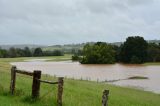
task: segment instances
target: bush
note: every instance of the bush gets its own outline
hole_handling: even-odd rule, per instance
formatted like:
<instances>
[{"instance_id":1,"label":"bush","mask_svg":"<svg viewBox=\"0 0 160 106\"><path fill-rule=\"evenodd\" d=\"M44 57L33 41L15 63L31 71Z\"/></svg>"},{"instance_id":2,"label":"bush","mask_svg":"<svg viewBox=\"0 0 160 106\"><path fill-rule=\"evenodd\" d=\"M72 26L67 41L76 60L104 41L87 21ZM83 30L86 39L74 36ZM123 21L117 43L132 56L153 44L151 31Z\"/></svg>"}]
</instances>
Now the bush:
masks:
<instances>
[{"instance_id":1,"label":"bush","mask_svg":"<svg viewBox=\"0 0 160 106\"><path fill-rule=\"evenodd\" d=\"M73 55L75 56L72 56L72 61L79 61L80 59L81 58L77 55Z\"/></svg>"}]
</instances>

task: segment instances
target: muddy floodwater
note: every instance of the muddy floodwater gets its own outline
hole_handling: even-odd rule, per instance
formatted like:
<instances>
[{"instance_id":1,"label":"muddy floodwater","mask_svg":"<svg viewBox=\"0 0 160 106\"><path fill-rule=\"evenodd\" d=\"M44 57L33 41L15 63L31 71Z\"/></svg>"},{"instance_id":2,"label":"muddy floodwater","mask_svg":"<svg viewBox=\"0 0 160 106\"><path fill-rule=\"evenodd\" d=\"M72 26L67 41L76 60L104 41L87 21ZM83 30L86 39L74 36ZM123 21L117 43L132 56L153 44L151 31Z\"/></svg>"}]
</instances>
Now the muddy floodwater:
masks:
<instances>
[{"instance_id":1,"label":"muddy floodwater","mask_svg":"<svg viewBox=\"0 0 160 106\"><path fill-rule=\"evenodd\" d=\"M63 61L65 62L47 62L43 61L37 62L39 61L33 62L35 61L31 61L29 62L19 62L11 63L12 65L16 65L18 69L20 69L30 71L37 70L41 70L43 74L46 74L60 76L71 78L87 80L100 81L109 81L109 83L121 86L125 86L137 88L142 89L147 91L151 91L156 93L160 93L160 66L154 66L134 65L124 65L120 64L106 65L84 65L80 64L77 62ZM146 77L149 79L128 79L129 77L133 77L136 76Z\"/></svg>"}]
</instances>

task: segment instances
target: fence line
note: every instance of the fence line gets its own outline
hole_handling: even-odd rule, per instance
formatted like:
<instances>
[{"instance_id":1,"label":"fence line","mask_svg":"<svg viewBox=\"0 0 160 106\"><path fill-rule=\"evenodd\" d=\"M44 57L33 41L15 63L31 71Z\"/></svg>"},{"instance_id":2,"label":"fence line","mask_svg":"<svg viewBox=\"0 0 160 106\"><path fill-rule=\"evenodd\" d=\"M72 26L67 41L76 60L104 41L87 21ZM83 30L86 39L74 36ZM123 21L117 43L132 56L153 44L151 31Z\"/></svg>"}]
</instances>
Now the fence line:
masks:
<instances>
[{"instance_id":1,"label":"fence line","mask_svg":"<svg viewBox=\"0 0 160 106\"><path fill-rule=\"evenodd\" d=\"M20 70L16 70L16 73L25 74L26 75L33 76L33 73L31 72Z\"/></svg>"},{"instance_id":2,"label":"fence line","mask_svg":"<svg viewBox=\"0 0 160 106\"><path fill-rule=\"evenodd\" d=\"M58 77L58 82L54 82L45 80L41 80L41 74L42 74L40 70L35 70L34 72L30 72L22 70L17 70L16 66L12 66L11 71L11 76L10 89L11 95L14 95L16 82L16 73L22 74L30 76L33 76L32 89L32 98L38 98L40 94L40 85L42 81L42 83L53 84L58 84L58 89L57 98L57 102L58 106L62 106L62 99L63 89L63 85L64 81L62 80L65 78L61 77Z\"/></svg>"},{"instance_id":3,"label":"fence line","mask_svg":"<svg viewBox=\"0 0 160 106\"><path fill-rule=\"evenodd\" d=\"M108 100L109 90L105 90L103 91L102 100L102 106L108 106Z\"/></svg>"},{"instance_id":4,"label":"fence line","mask_svg":"<svg viewBox=\"0 0 160 106\"><path fill-rule=\"evenodd\" d=\"M36 79L39 80L41 82L51 84L58 84L58 82L54 82L45 80Z\"/></svg>"},{"instance_id":5,"label":"fence line","mask_svg":"<svg viewBox=\"0 0 160 106\"><path fill-rule=\"evenodd\" d=\"M58 106L62 106L62 102L63 86L64 82L63 79L64 79L63 77L59 77L57 82L54 82L45 80L41 80L41 74L42 74L40 70L35 70L34 72L30 72L22 70L17 70L16 66L12 66L11 71L11 78L10 89L11 95L14 95L16 82L16 73L23 74L30 76L33 76L32 89L32 98L38 98L40 94L40 85L42 81L42 83L53 84L58 84L57 102L57 104ZM108 100L109 90L105 90L103 91L102 100L102 106L108 106Z\"/></svg>"}]
</instances>

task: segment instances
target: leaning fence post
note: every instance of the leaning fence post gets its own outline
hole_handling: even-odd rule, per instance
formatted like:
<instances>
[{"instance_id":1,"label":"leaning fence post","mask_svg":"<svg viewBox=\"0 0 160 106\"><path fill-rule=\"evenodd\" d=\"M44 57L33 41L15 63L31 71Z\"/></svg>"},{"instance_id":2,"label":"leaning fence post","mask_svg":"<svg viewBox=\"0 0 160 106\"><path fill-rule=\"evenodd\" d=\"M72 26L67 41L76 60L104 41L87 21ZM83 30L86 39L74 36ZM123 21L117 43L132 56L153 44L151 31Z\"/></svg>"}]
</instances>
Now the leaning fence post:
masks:
<instances>
[{"instance_id":1,"label":"leaning fence post","mask_svg":"<svg viewBox=\"0 0 160 106\"><path fill-rule=\"evenodd\" d=\"M63 87L63 82L64 84L63 80L64 78L63 77L59 77L58 80L58 89L57 100L58 106L62 106L62 101Z\"/></svg>"},{"instance_id":2,"label":"leaning fence post","mask_svg":"<svg viewBox=\"0 0 160 106\"><path fill-rule=\"evenodd\" d=\"M32 90L32 98L35 98L39 97L40 93L40 82L41 81L37 80L41 78L41 71L34 71L33 73L33 77Z\"/></svg>"},{"instance_id":3,"label":"leaning fence post","mask_svg":"<svg viewBox=\"0 0 160 106\"><path fill-rule=\"evenodd\" d=\"M109 90L105 90L103 91L102 102L102 106L108 106L108 100Z\"/></svg>"},{"instance_id":4,"label":"leaning fence post","mask_svg":"<svg viewBox=\"0 0 160 106\"><path fill-rule=\"evenodd\" d=\"M12 66L11 71L11 76L10 89L11 94L14 95L15 88L16 78L16 66Z\"/></svg>"}]
</instances>

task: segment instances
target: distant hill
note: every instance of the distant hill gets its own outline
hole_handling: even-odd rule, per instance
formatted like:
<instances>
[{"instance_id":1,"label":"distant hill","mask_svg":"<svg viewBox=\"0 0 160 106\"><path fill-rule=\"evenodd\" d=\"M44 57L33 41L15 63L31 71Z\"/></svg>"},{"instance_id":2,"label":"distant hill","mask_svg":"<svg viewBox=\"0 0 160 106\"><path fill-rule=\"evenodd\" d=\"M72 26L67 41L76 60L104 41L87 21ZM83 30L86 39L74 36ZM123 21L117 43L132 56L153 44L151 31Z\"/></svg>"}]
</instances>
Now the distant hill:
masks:
<instances>
[{"instance_id":1,"label":"distant hill","mask_svg":"<svg viewBox=\"0 0 160 106\"><path fill-rule=\"evenodd\" d=\"M86 43L82 43L78 44L72 44L58 45L47 46L43 45L35 45L29 44L15 45L0 45L1 48L4 49L8 49L12 47L16 48L20 48L23 49L24 47L35 48L39 47L43 49L44 51L48 51L61 50L65 52L65 53L69 53L73 51L74 50L78 50L83 48L83 47ZM159 44L160 42L160 40L148 40L149 43L154 43ZM113 42L115 43L110 43L110 44L118 46L119 46L124 42ZM88 43L93 44L96 42L87 42Z\"/></svg>"},{"instance_id":2,"label":"distant hill","mask_svg":"<svg viewBox=\"0 0 160 106\"><path fill-rule=\"evenodd\" d=\"M149 43L154 43L159 44L160 42L160 40L148 40Z\"/></svg>"},{"instance_id":3,"label":"distant hill","mask_svg":"<svg viewBox=\"0 0 160 106\"><path fill-rule=\"evenodd\" d=\"M7 49L7 50L12 47L17 48L21 48L22 49L26 47L33 48L37 48L38 47L43 48L48 46L39 45L25 44L20 45L22 44L19 45L0 45L1 48L3 49Z\"/></svg>"},{"instance_id":4,"label":"distant hill","mask_svg":"<svg viewBox=\"0 0 160 106\"><path fill-rule=\"evenodd\" d=\"M114 45L119 46L124 43L122 42L115 42L110 44Z\"/></svg>"},{"instance_id":5,"label":"distant hill","mask_svg":"<svg viewBox=\"0 0 160 106\"><path fill-rule=\"evenodd\" d=\"M55 45L42 48L43 50L47 51L60 50L64 51L65 53L69 53L73 51L74 50L78 50L83 48L83 46L87 43L80 43L82 44L74 44L60 45ZM148 40L149 43L156 43L156 44L160 43L160 40ZM112 43L109 43L113 45L119 46L124 43L122 42L116 42ZM87 42L88 43L93 44L96 42Z\"/></svg>"},{"instance_id":6,"label":"distant hill","mask_svg":"<svg viewBox=\"0 0 160 106\"><path fill-rule=\"evenodd\" d=\"M147 40L148 43L154 43L159 44L160 42L160 40ZM119 46L124 43L122 42L115 42L110 44L114 45Z\"/></svg>"},{"instance_id":7,"label":"distant hill","mask_svg":"<svg viewBox=\"0 0 160 106\"><path fill-rule=\"evenodd\" d=\"M83 43L81 44L72 44L60 45L56 45L45 47L42 48L43 51L52 51L57 50L64 51L64 53L70 53L75 50L76 51L83 48L83 46L87 43Z\"/></svg>"}]
</instances>

